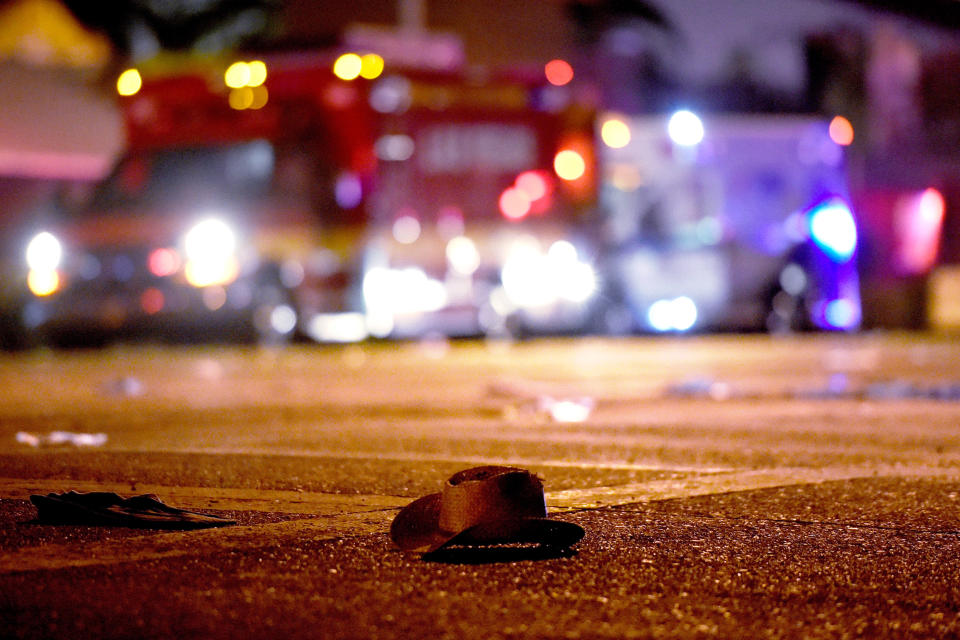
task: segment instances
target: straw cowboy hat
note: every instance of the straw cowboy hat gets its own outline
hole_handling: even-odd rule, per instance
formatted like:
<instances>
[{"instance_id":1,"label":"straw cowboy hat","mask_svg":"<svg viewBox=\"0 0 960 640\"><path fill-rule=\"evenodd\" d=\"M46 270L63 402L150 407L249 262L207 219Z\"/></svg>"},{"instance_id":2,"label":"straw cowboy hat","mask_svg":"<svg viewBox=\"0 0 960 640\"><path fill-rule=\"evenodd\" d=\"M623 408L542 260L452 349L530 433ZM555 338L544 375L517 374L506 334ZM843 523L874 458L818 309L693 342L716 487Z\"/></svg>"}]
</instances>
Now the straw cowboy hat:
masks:
<instances>
[{"instance_id":1,"label":"straw cowboy hat","mask_svg":"<svg viewBox=\"0 0 960 640\"><path fill-rule=\"evenodd\" d=\"M401 550L428 553L449 545L485 545L511 543L534 543L561 548L570 547L584 536L584 528L572 523L548 519L542 483L538 477L524 469L500 466L481 466L458 472L448 479L441 492L419 498L401 510L391 525L391 538Z\"/></svg>"}]
</instances>

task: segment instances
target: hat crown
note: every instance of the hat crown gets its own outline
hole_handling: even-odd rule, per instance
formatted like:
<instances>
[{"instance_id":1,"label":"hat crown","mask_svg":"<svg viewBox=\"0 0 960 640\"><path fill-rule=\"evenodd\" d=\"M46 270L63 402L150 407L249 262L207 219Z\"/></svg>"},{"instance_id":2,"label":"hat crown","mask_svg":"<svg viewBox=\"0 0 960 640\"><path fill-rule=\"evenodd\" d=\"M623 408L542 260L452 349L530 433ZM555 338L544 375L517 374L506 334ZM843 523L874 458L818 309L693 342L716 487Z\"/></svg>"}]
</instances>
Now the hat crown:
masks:
<instances>
[{"instance_id":1,"label":"hat crown","mask_svg":"<svg viewBox=\"0 0 960 640\"><path fill-rule=\"evenodd\" d=\"M542 482L527 470L511 467L486 466L467 470L456 474L448 480L443 489L438 525L440 529L450 532L464 531L478 524L519 520L526 518L542 518L547 515Z\"/></svg>"}]
</instances>

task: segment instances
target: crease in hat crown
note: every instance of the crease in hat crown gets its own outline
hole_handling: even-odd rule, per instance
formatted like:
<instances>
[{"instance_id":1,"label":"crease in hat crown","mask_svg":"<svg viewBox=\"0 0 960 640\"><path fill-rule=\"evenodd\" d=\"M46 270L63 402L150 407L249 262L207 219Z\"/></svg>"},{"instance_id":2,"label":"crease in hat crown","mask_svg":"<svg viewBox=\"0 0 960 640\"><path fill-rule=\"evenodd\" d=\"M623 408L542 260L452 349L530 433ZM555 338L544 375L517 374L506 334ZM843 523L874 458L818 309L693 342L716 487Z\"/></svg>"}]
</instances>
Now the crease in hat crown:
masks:
<instances>
[{"instance_id":1,"label":"crease in hat crown","mask_svg":"<svg viewBox=\"0 0 960 640\"><path fill-rule=\"evenodd\" d=\"M482 545L513 543L536 543L559 547L568 547L584 537L584 528L572 523L548 519L542 480L523 468L490 465L471 468L458 472L445 482L442 491L418 498L402 509L391 523L390 537L401 550L430 553L451 544Z\"/></svg>"},{"instance_id":2,"label":"crease in hat crown","mask_svg":"<svg viewBox=\"0 0 960 640\"><path fill-rule=\"evenodd\" d=\"M441 530L452 533L464 531L481 524L530 518L545 518L547 513L542 483L535 475L526 470L512 467L485 466L466 470L452 476L445 484L442 491L440 512L438 525Z\"/></svg>"}]
</instances>

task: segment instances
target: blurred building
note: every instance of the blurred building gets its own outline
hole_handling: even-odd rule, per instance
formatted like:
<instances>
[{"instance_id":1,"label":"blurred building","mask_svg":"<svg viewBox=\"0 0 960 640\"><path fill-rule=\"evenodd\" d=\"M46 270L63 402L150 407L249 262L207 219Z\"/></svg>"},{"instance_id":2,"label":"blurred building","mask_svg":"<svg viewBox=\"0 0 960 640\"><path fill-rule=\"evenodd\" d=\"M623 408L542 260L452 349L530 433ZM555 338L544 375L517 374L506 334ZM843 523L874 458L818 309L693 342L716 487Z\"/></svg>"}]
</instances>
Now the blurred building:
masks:
<instances>
[{"instance_id":1,"label":"blurred building","mask_svg":"<svg viewBox=\"0 0 960 640\"><path fill-rule=\"evenodd\" d=\"M397 62L477 67L512 67L537 73L550 59L563 58L574 64L577 84L598 97L601 108L631 114L661 113L681 106L715 112L843 114L853 125L851 176L864 242L862 254L866 325L916 326L923 323L926 279L933 261L960 262L960 91L955 80L960 69L960 20L952 0L914 3L891 0L543 0L528 3L503 0L357 0L353 2L298 0L229 3L223 0L109 3L47 0L0 1L0 168L0 226L10 205L28 193L24 185L34 180L87 179L102 175L123 144L122 128L111 100L110 63L138 61L171 46L206 53L217 47L311 49L356 46L389 49ZM902 204L930 187L946 199L945 235L924 254L903 248L921 234L924 210ZM76 15L112 37L111 43L76 20ZM189 31L178 27L195 12ZM219 25L204 34L202 23ZM441 62L426 59L435 51ZM144 21L142 11L156 12Z\"/></svg>"},{"instance_id":2,"label":"blurred building","mask_svg":"<svg viewBox=\"0 0 960 640\"><path fill-rule=\"evenodd\" d=\"M109 41L83 27L62 5L54 0L18 0L0 6L0 108L0 201L4 202L0 215L0 227L10 223L9 216L22 209L26 202L48 191L52 181L92 180L106 173L123 143L122 124L111 94L98 88L96 83L102 69L109 63L112 53Z\"/></svg>"}]
</instances>

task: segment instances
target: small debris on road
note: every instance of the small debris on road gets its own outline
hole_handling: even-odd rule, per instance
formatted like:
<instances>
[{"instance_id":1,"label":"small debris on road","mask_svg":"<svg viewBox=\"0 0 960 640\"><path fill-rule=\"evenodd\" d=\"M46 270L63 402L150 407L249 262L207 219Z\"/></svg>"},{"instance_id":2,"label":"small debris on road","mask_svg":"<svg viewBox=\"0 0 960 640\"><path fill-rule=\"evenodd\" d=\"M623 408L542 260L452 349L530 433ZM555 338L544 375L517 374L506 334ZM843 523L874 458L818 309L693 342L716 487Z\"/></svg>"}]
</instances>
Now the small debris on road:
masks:
<instances>
[{"instance_id":1,"label":"small debris on road","mask_svg":"<svg viewBox=\"0 0 960 640\"><path fill-rule=\"evenodd\" d=\"M21 444L37 448L42 447L73 446L78 447L97 447L102 446L107 442L108 436L104 433L78 433L58 430L43 434L22 431L18 431L15 436L16 441Z\"/></svg>"},{"instance_id":2,"label":"small debris on road","mask_svg":"<svg viewBox=\"0 0 960 640\"><path fill-rule=\"evenodd\" d=\"M728 383L707 377L697 376L680 381L669 385L666 390L666 395L676 397L707 398L720 401L729 399L735 395L732 386Z\"/></svg>"},{"instance_id":3,"label":"small debris on road","mask_svg":"<svg viewBox=\"0 0 960 640\"><path fill-rule=\"evenodd\" d=\"M145 394L145 386L138 378L131 376L122 376L104 383L101 390L108 395L124 397L137 397Z\"/></svg>"},{"instance_id":4,"label":"small debris on road","mask_svg":"<svg viewBox=\"0 0 960 640\"><path fill-rule=\"evenodd\" d=\"M586 421L594 409L596 404L594 399L589 397L565 398L556 398L549 396L542 396L539 400L539 407L541 411L549 416L553 421L561 423L577 423Z\"/></svg>"}]
</instances>

